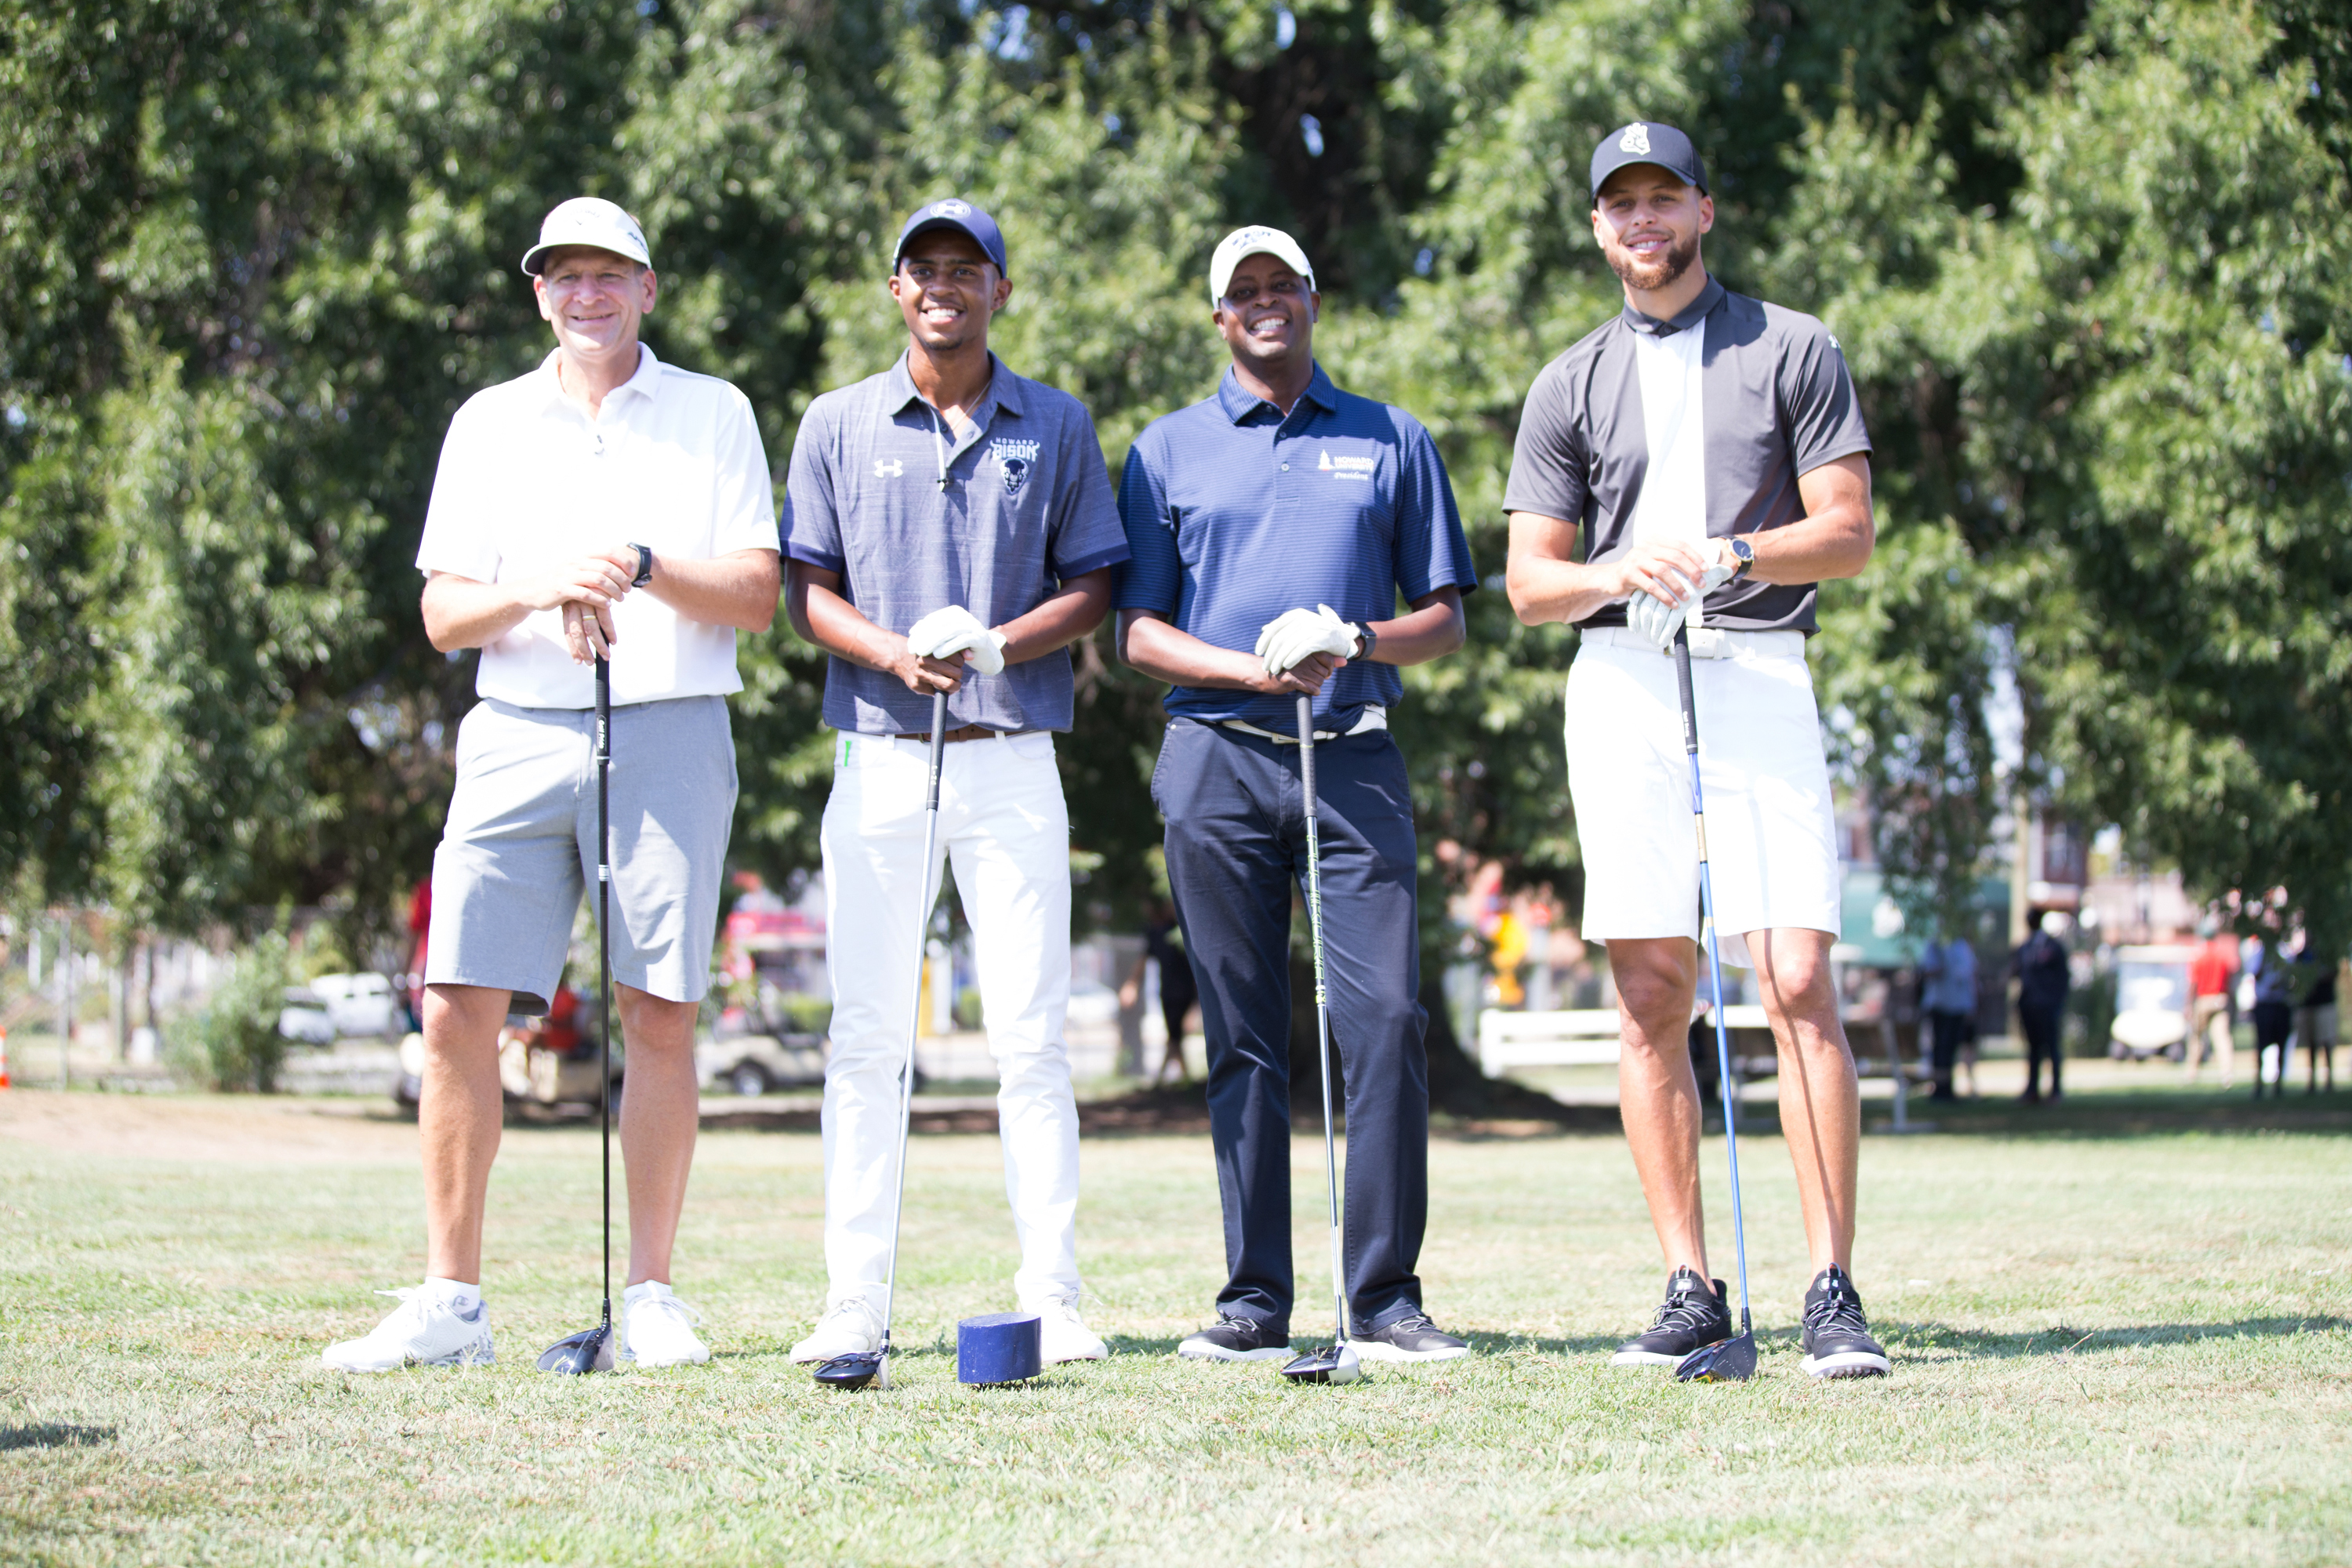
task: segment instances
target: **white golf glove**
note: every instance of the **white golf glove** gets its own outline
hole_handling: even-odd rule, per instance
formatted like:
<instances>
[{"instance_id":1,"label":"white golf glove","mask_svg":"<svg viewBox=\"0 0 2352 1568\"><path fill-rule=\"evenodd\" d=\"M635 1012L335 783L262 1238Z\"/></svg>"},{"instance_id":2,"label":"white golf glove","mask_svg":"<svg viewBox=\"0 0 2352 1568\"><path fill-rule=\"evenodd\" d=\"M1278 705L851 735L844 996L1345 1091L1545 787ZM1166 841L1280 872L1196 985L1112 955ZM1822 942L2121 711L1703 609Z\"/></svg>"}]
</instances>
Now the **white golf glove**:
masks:
<instances>
[{"instance_id":1,"label":"white golf glove","mask_svg":"<svg viewBox=\"0 0 2352 1568\"><path fill-rule=\"evenodd\" d=\"M992 630L962 605L949 605L921 617L906 634L911 650L921 658L942 658L960 651L969 651L971 666L982 674L995 675L1004 668L1003 651L1007 640L1002 633Z\"/></svg>"},{"instance_id":2,"label":"white golf glove","mask_svg":"<svg viewBox=\"0 0 2352 1568\"><path fill-rule=\"evenodd\" d=\"M1351 658L1360 637L1356 627L1327 605L1320 605L1312 613L1302 608L1287 611L1263 628L1255 651L1264 659L1268 675L1276 675L1292 668L1313 654L1323 653L1341 659Z\"/></svg>"},{"instance_id":3,"label":"white golf glove","mask_svg":"<svg viewBox=\"0 0 2352 1568\"><path fill-rule=\"evenodd\" d=\"M1687 577L1671 569L1665 574L1671 584L1679 584L1685 594L1675 605L1668 605L1644 590L1632 595L1627 612L1628 626L1639 636L1664 649L1669 648L1693 606L1698 604L1706 593L1728 581L1732 574L1731 567L1713 563L1705 570L1697 588L1693 592Z\"/></svg>"}]
</instances>

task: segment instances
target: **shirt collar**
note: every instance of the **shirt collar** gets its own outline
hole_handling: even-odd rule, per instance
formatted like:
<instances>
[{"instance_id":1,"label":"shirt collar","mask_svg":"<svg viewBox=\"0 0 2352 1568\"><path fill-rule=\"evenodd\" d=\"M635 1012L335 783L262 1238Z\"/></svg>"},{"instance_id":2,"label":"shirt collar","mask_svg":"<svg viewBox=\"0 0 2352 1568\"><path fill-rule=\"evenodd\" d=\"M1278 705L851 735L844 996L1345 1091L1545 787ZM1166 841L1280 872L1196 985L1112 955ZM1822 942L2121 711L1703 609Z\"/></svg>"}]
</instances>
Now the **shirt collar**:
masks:
<instances>
[{"instance_id":1,"label":"shirt collar","mask_svg":"<svg viewBox=\"0 0 2352 1568\"><path fill-rule=\"evenodd\" d=\"M971 411L974 425L985 427L992 412L1001 411L1019 417L1024 412L1020 377L1013 372L991 351L991 374L988 388L978 405ZM909 353L904 352L886 374L883 413L893 417L911 404L923 401L908 369Z\"/></svg>"},{"instance_id":2,"label":"shirt collar","mask_svg":"<svg viewBox=\"0 0 2352 1568\"><path fill-rule=\"evenodd\" d=\"M629 379L608 394L607 400L625 393L635 393L650 402L655 400L661 374L661 363L652 349L641 342L638 346L639 359L637 369ZM550 402L569 402L559 379L557 366L562 351L559 347L551 351L540 368L544 379L544 395Z\"/></svg>"},{"instance_id":3,"label":"shirt collar","mask_svg":"<svg viewBox=\"0 0 2352 1568\"><path fill-rule=\"evenodd\" d=\"M1661 321L1636 310L1629 301L1623 308L1620 319L1629 330L1663 339L1696 326L1724 300L1727 292L1718 281L1710 277L1705 289L1690 305L1669 320Z\"/></svg>"},{"instance_id":4,"label":"shirt collar","mask_svg":"<svg viewBox=\"0 0 2352 1568\"><path fill-rule=\"evenodd\" d=\"M1220 384L1217 395L1222 407L1232 423L1238 425L1261 407L1272 409L1279 416L1281 411L1269 402L1260 398L1242 388L1235 373L1229 367ZM1336 411L1338 396L1336 387L1318 363L1315 363L1309 382L1302 395L1302 401L1311 402L1327 413Z\"/></svg>"}]
</instances>

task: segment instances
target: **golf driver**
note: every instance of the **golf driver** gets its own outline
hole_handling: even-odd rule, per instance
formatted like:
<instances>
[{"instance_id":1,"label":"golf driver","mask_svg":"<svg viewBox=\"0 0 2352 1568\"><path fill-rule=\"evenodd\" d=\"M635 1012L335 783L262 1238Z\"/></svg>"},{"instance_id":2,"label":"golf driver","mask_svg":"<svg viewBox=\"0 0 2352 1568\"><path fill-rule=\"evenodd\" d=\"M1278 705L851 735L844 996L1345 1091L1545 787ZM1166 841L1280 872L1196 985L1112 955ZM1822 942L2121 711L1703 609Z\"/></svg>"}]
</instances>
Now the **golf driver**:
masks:
<instances>
[{"instance_id":1,"label":"golf driver","mask_svg":"<svg viewBox=\"0 0 2352 1568\"><path fill-rule=\"evenodd\" d=\"M1757 1350L1752 1332L1737 1145L1737 1131L1731 1097L1737 1092L1730 1065L1727 1027L1725 1018L1719 943L1711 889L1687 626L1677 628L1674 647L1686 753L1690 763L1694 817L1697 837L1702 917L1706 934L1719 1077L1725 1109L1724 1121L1731 1183L1731 1203L1740 1306L1740 1331L1736 1337L1697 1349L1676 1364L1678 1381L1746 1381L1756 1373Z\"/></svg>"},{"instance_id":2,"label":"golf driver","mask_svg":"<svg viewBox=\"0 0 2352 1568\"><path fill-rule=\"evenodd\" d=\"M902 1213L915 1068L915 1047L919 1027L921 977L932 904L931 890L946 728L948 693L934 692L929 743L926 830L920 872L922 890L915 930L914 1005L911 1009L900 1083L900 1123L895 1185L892 1237L887 1269L880 1342L873 1352L855 1352L828 1360L817 1365L812 1376L821 1384L840 1389L888 1388L887 1363L900 1219Z\"/></svg>"},{"instance_id":3,"label":"golf driver","mask_svg":"<svg viewBox=\"0 0 2352 1568\"><path fill-rule=\"evenodd\" d=\"M536 1363L540 1370L569 1376L614 1368L615 1355L611 1303L611 1037L612 986L610 968L609 909L611 882L609 802L610 721L611 714L609 661L599 656L595 661L595 701L594 760L597 772L599 841L598 847L597 927L599 942L600 1090L600 1129L602 1146L603 1299L600 1323L566 1337L542 1352Z\"/></svg>"},{"instance_id":4,"label":"golf driver","mask_svg":"<svg viewBox=\"0 0 2352 1568\"><path fill-rule=\"evenodd\" d=\"M1295 1358L1281 1367L1282 1376L1297 1383L1350 1384L1363 1376L1360 1363L1349 1341L1349 1311L1344 1276L1340 1201L1337 1181L1330 1057L1331 1051L1319 887L1319 848L1314 764L1314 721L1311 698L1302 693L1296 701L1307 848L1307 893L1318 1044L1336 1333L1334 1342Z\"/></svg>"}]
</instances>

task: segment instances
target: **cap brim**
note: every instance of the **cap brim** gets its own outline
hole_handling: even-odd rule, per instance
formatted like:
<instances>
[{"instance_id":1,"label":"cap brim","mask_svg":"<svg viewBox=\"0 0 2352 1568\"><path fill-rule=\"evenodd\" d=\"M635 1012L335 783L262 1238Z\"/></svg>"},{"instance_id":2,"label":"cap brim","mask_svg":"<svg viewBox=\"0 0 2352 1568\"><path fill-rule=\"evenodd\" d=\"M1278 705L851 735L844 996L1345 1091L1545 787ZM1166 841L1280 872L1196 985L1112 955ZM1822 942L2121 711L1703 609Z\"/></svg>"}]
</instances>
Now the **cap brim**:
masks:
<instances>
[{"instance_id":1,"label":"cap brim","mask_svg":"<svg viewBox=\"0 0 2352 1568\"><path fill-rule=\"evenodd\" d=\"M543 240L527 250L520 265L521 271L527 276L537 277L542 270L541 263L544 257L554 250L577 247L603 250L648 268L653 267L649 258L635 256L625 250L590 239L581 238L563 238L552 240Z\"/></svg>"}]
</instances>

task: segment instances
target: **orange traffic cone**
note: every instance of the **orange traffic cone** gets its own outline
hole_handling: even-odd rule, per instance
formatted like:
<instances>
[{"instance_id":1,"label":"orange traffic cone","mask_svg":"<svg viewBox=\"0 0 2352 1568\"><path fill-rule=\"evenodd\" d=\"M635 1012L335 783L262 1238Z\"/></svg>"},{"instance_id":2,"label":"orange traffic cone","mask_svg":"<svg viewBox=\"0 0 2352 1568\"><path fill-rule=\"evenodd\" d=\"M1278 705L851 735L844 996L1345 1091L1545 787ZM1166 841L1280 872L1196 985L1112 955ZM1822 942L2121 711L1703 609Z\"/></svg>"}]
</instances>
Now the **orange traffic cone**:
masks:
<instances>
[{"instance_id":1,"label":"orange traffic cone","mask_svg":"<svg viewBox=\"0 0 2352 1568\"><path fill-rule=\"evenodd\" d=\"M11 1087L6 1060L6 1032L5 1027L0 1027L0 1089L5 1089Z\"/></svg>"}]
</instances>

